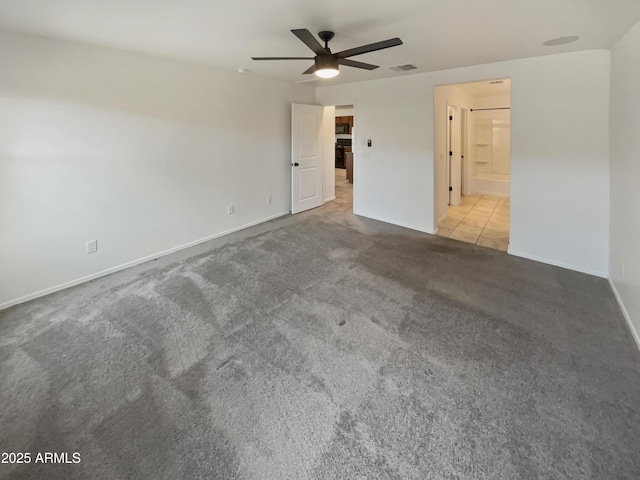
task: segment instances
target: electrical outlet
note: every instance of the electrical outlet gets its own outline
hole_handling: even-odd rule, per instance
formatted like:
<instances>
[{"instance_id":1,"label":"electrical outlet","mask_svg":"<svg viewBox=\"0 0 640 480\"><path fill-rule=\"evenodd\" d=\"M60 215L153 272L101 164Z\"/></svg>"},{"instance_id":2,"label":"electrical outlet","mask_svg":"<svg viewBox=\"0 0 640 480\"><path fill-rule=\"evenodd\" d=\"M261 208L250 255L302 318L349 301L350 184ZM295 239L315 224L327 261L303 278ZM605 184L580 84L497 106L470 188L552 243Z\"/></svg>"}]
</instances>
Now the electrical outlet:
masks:
<instances>
[{"instance_id":1,"label":"electrical outlet","mask_svg":"<svg viewBox=\"0 0 640 480\"><path fill-rule=\"evenodd\" d=\"M272 196L270 195L268 196L267 197L267 204L271 204L272 202Z\"/></svg>"},{"instance_id":2,"label":"electrical outlet","mask_svg":"<svg viewBox=\"0 0 640 480\"><path fill-rule=\"evenodd\" d=\"M227 211L229 215L236 213L235 212L235 206L233 205L229 205Z\"/></svg>"},{"instance_id":3,"label":"electrical outlet","mask_svg":"<svg viewBox=\"0 0 640 480\"><path fill-rule=\"evenodd\" d=\"M97 240L91 240L86 242L86 253L89 254L97 252L98 247L97 242Z\"/></svg>"}]
</instances>

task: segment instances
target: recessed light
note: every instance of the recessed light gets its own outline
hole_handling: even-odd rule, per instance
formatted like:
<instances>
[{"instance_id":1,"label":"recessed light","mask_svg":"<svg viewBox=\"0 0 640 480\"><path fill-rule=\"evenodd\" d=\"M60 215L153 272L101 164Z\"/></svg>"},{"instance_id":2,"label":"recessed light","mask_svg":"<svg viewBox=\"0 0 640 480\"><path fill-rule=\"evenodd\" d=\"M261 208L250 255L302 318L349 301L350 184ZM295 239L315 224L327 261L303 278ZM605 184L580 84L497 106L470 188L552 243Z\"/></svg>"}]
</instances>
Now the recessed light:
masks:
<instances>
[{"instance_id":1,"label":"recessed light","mask_svg":"<svg viewBox=\"0 0 640 480\"><path fill-rule=\"evenodd\" d=\"M237 70L238 73L242 74L248 72L249 70L245 68L242 68L238 67Z\"/></svg>"},{"instance_id":2,"label":"recessed light","mask_svg":"<svg viewBox=\"0 0 640 480\"><path fill-rule=\"evenodd\" d=\"M577 41L580 37L576 35L572 36L567 36L555 38L547 41L542 44L545 46L556 46L563 45Z\"/></svg>"}]
</instances>

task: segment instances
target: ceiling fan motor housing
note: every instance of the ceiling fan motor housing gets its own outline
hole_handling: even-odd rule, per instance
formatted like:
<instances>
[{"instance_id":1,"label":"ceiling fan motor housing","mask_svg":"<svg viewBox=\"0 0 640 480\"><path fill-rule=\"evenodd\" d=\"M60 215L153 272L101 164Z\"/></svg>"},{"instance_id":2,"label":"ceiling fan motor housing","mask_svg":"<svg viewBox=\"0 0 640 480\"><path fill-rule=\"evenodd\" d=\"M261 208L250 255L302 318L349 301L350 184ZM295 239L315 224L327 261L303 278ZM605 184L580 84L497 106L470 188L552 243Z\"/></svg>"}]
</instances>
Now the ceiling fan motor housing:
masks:
<instances>
[{"instance_id":1,"label":"ceiling fan motor housing","mask_svg":"<svg viewBox=\"0 0 640 480\"><path fill-rule=\"evenodd\" d=\"M338 69L338 55L318 55L315 59L315 66L316 70L329 69Z\"/></svg>"}]
</instances>

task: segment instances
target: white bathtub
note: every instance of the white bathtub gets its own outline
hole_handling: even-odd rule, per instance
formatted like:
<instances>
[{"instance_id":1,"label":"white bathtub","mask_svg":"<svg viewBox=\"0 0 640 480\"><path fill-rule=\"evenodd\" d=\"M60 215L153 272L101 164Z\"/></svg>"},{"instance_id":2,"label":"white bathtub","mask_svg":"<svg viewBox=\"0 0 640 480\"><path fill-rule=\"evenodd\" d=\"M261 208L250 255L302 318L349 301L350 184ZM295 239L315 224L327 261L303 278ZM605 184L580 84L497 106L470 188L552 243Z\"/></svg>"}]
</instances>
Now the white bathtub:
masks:
<instances>
[{"instance_id":1,"label":"white bathtub","mask_svg":"<svg viewBox=\"0 0 640 480\"><path fill-rule=\"evenodd\" d=\"M475 177L471 177L471 189L473 193L508 198L510 195L510 186L509 175L493 174L486 174L480 173Z\"/></svg>"}]
</instances>

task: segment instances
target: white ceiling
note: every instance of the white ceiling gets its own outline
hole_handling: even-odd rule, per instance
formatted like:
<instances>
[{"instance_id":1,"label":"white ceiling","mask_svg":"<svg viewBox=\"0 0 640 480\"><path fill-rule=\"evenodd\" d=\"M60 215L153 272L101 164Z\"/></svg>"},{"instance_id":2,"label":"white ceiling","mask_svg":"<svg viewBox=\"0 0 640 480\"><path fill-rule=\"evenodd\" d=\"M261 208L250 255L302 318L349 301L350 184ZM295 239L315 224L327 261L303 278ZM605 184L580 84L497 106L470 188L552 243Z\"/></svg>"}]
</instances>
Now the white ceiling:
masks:
<instances>
[{"instance_id":1,"label":"white ceiling","mask_svg":"<svg viewBox=\"0 0 640 480\"><path fill-rule=\"evenodd\" d=\"M248 74L294 82L311 78L301 74L313 62L304 60L263 62L251 61L250 56L313 56L312 52L289 31L293 28L307 28L314 34L321 30L331 30L337 33L330 46L334 52L399 36L405 45L359 56L352 59L381 65L376 71L366 71L343 66L336 80L314 82L341 83L431 71L519 58L590 49L607 49L640 19L640 1L636 0L252 0L0 0L0 28L55 37L194 61L233 71L240 67L249 69ZM578 34L581 40L567 45L546 47L541 44L549 39ZM410 72L393 72L386 67L410 62L419 68Z\"/></svg>"}]
</instances>

